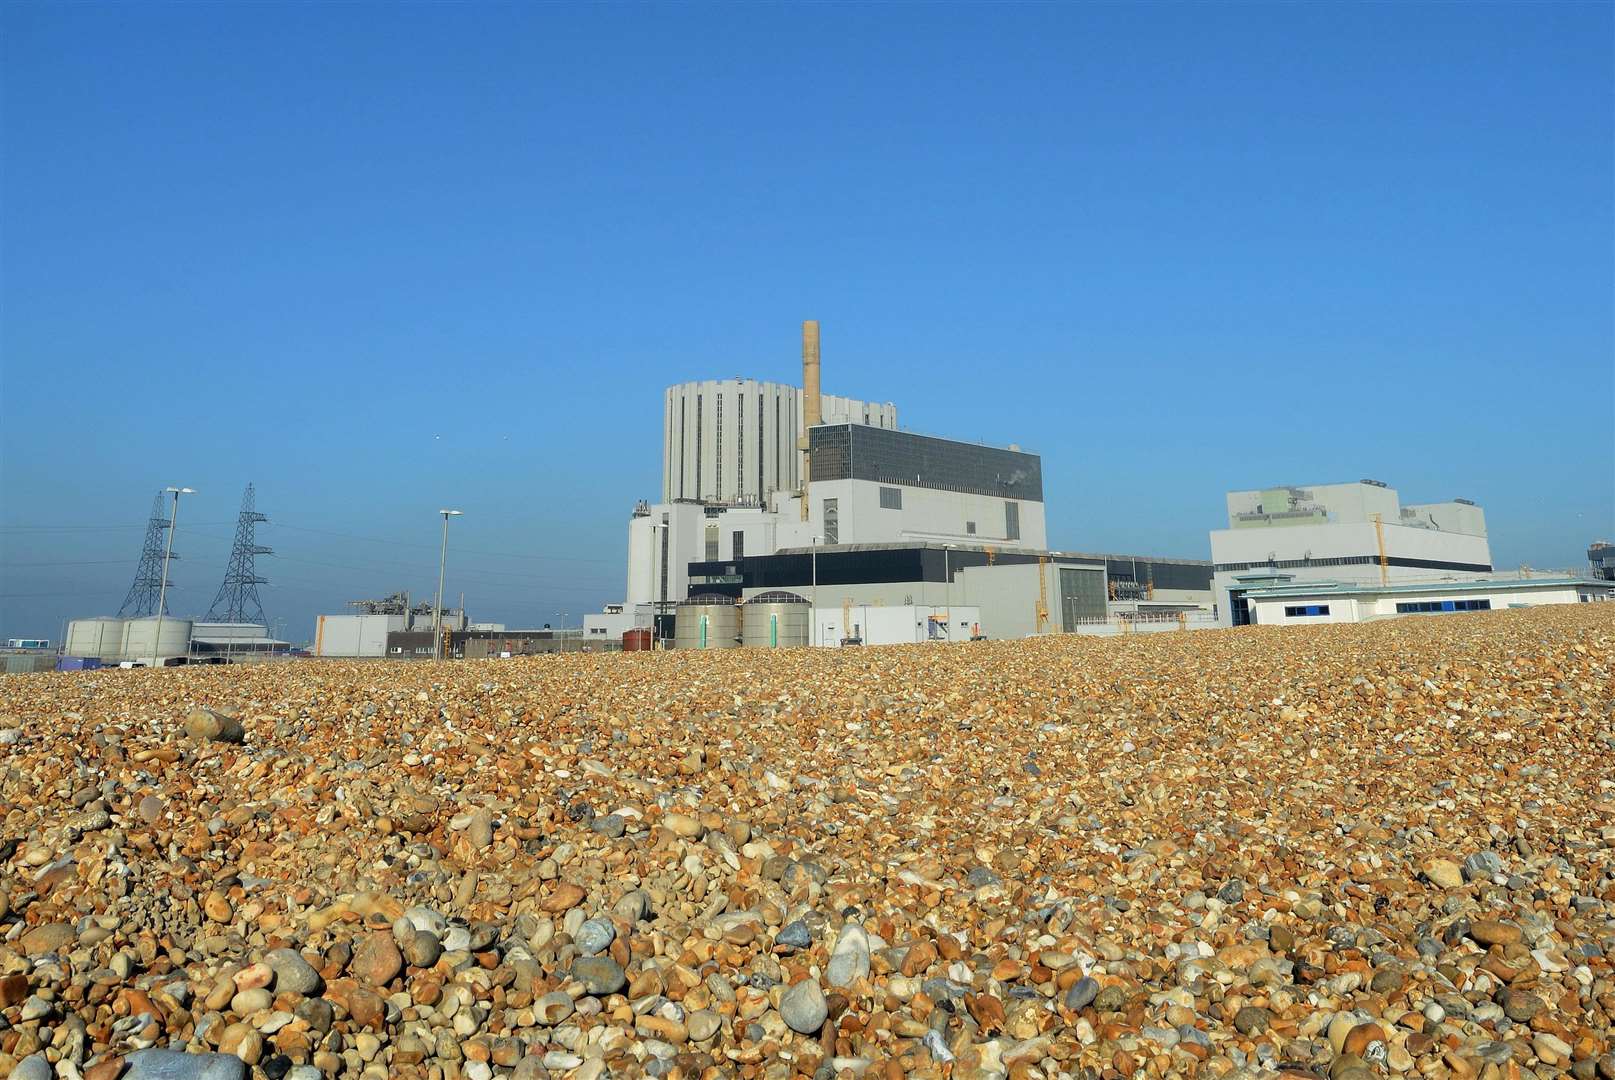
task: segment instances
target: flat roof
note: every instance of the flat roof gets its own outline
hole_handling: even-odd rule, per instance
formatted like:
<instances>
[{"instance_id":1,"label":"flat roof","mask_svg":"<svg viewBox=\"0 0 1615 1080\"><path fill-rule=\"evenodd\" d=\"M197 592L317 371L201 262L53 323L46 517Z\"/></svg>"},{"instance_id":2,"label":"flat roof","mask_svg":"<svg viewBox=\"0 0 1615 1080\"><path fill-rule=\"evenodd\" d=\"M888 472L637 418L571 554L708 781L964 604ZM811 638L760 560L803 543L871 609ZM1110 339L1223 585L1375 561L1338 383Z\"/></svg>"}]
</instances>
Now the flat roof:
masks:
<instances>
[{"instance_id":1,"label":"flat roof","mask_svg":"<svg viewBox=\"0 0 1615 1080\"><path fill-rule=\"evenodd\" d=\"M1516 590L1589 586L1600 588L1615 589L1615 582L1601 582L1596 579L1568 577L1544 578L1489 579L1481 578L1455 581L1407 582L1378 585L1332 581L1308 581L1251 589L1244 594L1248 598L1276 598L1306 595L1377 595L1434 592Z\"/></svg>"},{"instance_id":2,"label":"flat roof","mask_svg":"<svg viewBox=\"0 0 1615 1080\"><path fill-rule=\"evenodd\" d=\"M895 550L902 551L929 550L938 551L947 550L972 552L984 554L991 548L995 557L1012 556L1058 560L1102 561L1106 556L1094 556L1027 548L1008 544L986 544L979 542L955 542L924 540L905 542L886 542L806 546L782 548L768 554L755 556L761 558L773 555L810 555L816 551L820 555L840 553ZM691 561L706 563L738 561L733 559L703 560ZM1160 563L1169 560L1152 560Z\"/></svg>"}]
</instances>

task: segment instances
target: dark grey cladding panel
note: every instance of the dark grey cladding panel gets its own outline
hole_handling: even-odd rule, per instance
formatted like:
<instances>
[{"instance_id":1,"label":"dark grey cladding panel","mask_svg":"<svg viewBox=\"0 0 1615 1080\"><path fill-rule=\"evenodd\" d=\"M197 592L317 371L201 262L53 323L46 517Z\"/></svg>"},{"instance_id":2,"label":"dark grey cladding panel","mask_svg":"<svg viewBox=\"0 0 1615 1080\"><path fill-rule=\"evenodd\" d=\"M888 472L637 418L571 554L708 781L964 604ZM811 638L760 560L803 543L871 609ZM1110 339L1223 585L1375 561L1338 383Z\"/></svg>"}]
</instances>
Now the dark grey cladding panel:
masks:
<instances>
[{"instance_id":1,"label":"dark grey cladding panel","mask_svg":"<svg viewBox=\"0 0 1615 1080\"><path fill-rule=\"evenodd\" d=\"M862 425L821 425L810 430L812 480L855 479L1037 502L1043 501L1041 462L1039 455Z\"/></svg>"},{"instance_id":2,"label":"dark grey cladding panel","mask_svg":"<svg viewBox=\"0 0 1615 1080\"><path fill-rule=\"evenodd\" d=\"M1152 584L1157 588L1179 590L1210 590L1214 570L1210 563L1161 562L1145 559L1107 558L1107 573L1112 581Z\"/></svg>"}]
</instances>

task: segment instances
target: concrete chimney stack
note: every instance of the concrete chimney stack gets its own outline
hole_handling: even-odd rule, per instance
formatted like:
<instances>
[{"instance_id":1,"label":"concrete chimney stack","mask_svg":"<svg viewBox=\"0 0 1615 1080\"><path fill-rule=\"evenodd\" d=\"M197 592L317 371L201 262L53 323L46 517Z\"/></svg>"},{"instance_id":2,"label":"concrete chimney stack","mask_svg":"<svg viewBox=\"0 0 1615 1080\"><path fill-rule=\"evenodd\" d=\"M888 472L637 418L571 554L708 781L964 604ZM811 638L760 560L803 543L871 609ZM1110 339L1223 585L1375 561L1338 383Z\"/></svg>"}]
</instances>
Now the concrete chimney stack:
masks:
<instances>
[{"instance_id":1,"label":"concrete chimney stack","mask_svg":"<svg viewBox=\"0 0 1615 1080\"><path fill-rule=\"evenodd\" d=\"M819 323L815 320L803 321L802 340L803 382L804 400L803 408L804 426L809 429L822 421L820 370L820 342Z\"/></svg>"}]
</instances>

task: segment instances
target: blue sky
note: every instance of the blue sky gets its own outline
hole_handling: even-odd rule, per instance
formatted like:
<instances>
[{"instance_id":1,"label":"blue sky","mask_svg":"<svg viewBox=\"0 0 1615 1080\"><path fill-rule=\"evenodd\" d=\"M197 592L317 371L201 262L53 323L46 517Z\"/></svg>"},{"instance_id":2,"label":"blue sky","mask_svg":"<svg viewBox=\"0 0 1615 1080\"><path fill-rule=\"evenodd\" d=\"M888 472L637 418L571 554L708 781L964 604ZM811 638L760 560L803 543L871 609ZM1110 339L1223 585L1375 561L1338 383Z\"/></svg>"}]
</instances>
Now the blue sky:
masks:
<instances>
[{"instance_id":1,"label":"blue sky","mask_svg":"<svg viewBox=\"0 0 1615 1080\"><path fill-rule=\"evenodd\" d=\"M129 585L153 491L172 482L201 490L181 508L173 610L205 610L221 578L241 489L251 479L267 514L264 606L302 639L317 613L401 587L422 596L435 584L439 505L456 505L449 592L465 591L473 616L528 626L593 610L622 594L626 518L635 499L658 494L660 389L687 378L742 375L796 381L800 319L823 321L826 391L896 402L905 427L1026 447L1043 455L1053 545L1204 558L1228 488L1379 477L1416 502L1465 495L1486 507L1497 565L1579 565L1588 540L1615 535L1615 81L1611 5L202 5L13 3L0 8L0 226L0 634L59 634L61 618L115 611Z\"/></svg>"}]
</instances>

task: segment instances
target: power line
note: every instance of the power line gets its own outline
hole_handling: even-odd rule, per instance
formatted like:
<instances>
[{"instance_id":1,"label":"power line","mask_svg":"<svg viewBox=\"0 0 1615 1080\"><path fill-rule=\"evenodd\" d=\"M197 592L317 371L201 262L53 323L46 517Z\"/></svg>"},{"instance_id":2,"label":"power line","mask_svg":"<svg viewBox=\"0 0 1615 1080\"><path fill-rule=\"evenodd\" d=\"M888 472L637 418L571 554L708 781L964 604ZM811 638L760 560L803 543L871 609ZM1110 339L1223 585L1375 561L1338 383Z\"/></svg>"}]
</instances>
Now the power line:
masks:
<instances>
[{"instance_id":1,"label":"power line","mask_svg":"<svg viewBox=\"0 0 1615 1080\"><path fill-rule=\"evenodd\" d=\"M0 532L74 531L144 530L147 525L52 525L0 526ZM210 521L193 523L202 526L228 525L233 523L229 521ZM187 525L184 531L190 531L191 526Z\"/></svg>"},{"instance_id":2,"label":"power line","mask_svg":"<svg viewBox=\"0 0 1615 1080\"><path fill-rule=\"evenodd\" d=\"M437 545L360 535L337 531L287 524L283 522L274 522L271 527L318 534L375 543L433 550L437 550ZM456 545L455 550L463 554L476 554L485 556L546 562L550 561L613 564L619 560L543 555L521 554L460 547Z\"/></svg>"},{"instance_id":3,"label":"power line","mask_svg":"<svg viewBox=\"0 0 1615 1080\"><path fill-rule=\"evenodd\" d=\"M9 568L81 566L106 565L126 565L137 560L125 559L118 560L62 561L19 563L0 563L0 567Z\"/></svg>"}]
</instances>

